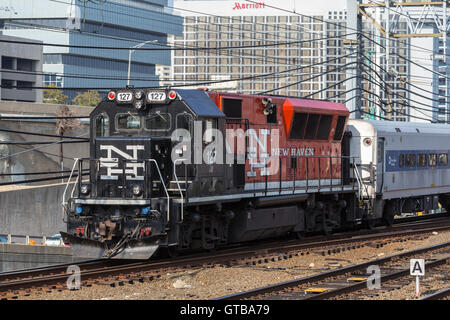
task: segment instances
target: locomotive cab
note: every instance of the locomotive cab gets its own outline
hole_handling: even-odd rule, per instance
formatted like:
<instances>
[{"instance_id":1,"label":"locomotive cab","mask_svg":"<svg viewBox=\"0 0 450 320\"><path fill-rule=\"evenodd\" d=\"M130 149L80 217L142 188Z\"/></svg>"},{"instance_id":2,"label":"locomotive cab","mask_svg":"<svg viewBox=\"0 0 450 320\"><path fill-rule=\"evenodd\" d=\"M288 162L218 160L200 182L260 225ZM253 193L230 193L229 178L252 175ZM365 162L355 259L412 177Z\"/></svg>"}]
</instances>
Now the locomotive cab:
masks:
<instances>
[{"instance_id":1,"label":"locomotive cab","mask_svg":"<svg viewBox=\"0 0 450 320\"><path fill-rule=\"evenodd\" d=\"M210 148L209 154L201 151L200 165L192 165L199 160L195 149L206 150L209 144L224 143L216 140L213 129L219 130L224 127L223 114L212 102L205 92L197 90L146 90L128 88L119 90L112 90L90 115L91 127L90 159L77 159L79 178L73 188L69 199L62 202L68 221L68 231L62 233L65 242L70 243L77 256L89 258L105 258L148 259L161 246L176 246L183 213L182 203L190 188L196 193L213 194L220 192L224 185L223 166L204 164L204 159L215 156L215 148ZM206 177L215 184L193 184L189 182ZM89 169L89 179L82 179L82 173ZM200 141L193 139L197 130Z\"/></svg>"}]
</instances>

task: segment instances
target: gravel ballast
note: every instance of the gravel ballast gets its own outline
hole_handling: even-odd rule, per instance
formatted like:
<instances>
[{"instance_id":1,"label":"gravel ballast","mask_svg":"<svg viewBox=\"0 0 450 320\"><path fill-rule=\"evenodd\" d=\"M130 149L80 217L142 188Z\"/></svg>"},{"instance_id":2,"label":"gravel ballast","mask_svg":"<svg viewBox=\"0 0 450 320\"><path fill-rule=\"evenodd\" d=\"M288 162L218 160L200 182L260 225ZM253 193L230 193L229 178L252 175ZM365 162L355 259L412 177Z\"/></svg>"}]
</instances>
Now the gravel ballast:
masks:
<instances>
[{"instance_id":1,"label":"gravel ballast","mask_svg":"<svg viewBox=\"0 0 450 320\"><path fill-rule=\"evenodd\" d=\"M409 240L402 242L391 242L377 248L373 246L366 246L333 254L327 254L323 255L320 249L307 255L294 255L290 258L262 263L254 265L222 266L206 267L187 269L181 271L162 273L160 277L143 283L126 284L122 286L111 287L106 284L83 287L79 290L73 291L68 290L47 292L42 291L28 296L19 296L18 299L61 300L142 300L161 299L165 300L184 299L210 299L285 281L291 280L374 259L450 241L450 231L439 233L434 233L421 240ZM405 291L400 290L376 297L378 299L416 299L411 294L411 289L406 287ZM415 280L411 276L412 286Z\"/></svg>"}]
</instances>

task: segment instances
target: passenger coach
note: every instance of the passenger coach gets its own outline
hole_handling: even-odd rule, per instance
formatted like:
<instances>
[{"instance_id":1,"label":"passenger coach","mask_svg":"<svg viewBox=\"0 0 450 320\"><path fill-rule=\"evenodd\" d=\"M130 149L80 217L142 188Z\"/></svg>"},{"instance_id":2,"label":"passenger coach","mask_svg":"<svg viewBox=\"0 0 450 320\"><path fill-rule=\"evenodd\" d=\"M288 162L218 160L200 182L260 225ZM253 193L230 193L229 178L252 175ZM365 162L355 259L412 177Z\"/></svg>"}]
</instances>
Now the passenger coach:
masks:
<instances>
[{"instance_id":1,"label":"passenger coach","mask_svg":"<svg viewBox=\"0 0 450 320\"><path fill-rule=\"evenodd\" d=\"M378 218L382 217L391 224L394 215L404 212L417 212L426 210L437 209L439 202L447 209L450 190L450 169L448 161L448 156L450 148L449 126L444 124L433 124L409 122L350 120L347 129L351 133L350 146L352 153L361 169L361 177L356 177L360 185L360 197L372 200L374 209L372 214Z\"/></svg>"}]
</instances>

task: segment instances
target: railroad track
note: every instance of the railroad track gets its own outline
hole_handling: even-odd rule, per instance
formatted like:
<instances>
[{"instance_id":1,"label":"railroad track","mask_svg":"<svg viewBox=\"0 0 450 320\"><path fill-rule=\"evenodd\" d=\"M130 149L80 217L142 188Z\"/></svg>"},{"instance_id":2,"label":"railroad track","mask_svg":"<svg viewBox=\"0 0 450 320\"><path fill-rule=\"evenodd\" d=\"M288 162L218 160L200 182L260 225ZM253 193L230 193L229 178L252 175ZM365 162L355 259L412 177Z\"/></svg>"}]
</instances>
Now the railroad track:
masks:
<instances>
[{"instance_id":1,"label":"railroad track","mask_svg":"<svg viewBox=\"0 0 450 320\"><path fill-rule=\"evenodd\" d=\"M224 250L212 255L200 254L168 260L134 262L118 260L94 260L75 263L81 270L82 287L97 284L104 284L114 286L119 286L127 283L151 281L157 278L164 272L196 267L212 268L216 265L220 264L228 266L237 265L254 265L271 261L287 259L297 256L313 253L325 255L358 248L365 245L380 246L391 241L407 241L413 239L420 239L428 233L450 229L450 219L436 219L426 223L400 224L389 229L371 230L366 234L354 233L352 237L348 233L330 236L326 238L318 237L301 241L289 241L270 243L249 247L238 247ZM67 269L71 264L65 264L51 267L40 268L4 273L0 273L0 298L13 298L22 295L30 295L33 290L65 290L66 282L71 274L67 274Z\"/></svg>"},{"instance_id":2,"label":"railroad track","mask_svg":"<svg viewBox=\"0 0 450 320\"><path fill-rule=\"evenodd\" d=\"M409 263L409 258L414 257L425 258L427 262L425 266L426 271L445 266L448 273L450 260L450 242L446 242L441 244L410 251L403 253L369 261L298 279L226 296L217 298L217 300L260 299L307 300L321 300L334 298L357 293L361 295L360 290L367 290L369 277L368 272L368 267L378 266L381 272L380 277L381 285L387 281L403 277L408 276L410 272Z\"/></svg>"},{"instance_id":3,"label":"railroad track","mask_svg":"<svg viewBox=\"0 0 450 320\"><path fill-rule=\"evenodd\" d=\"M439 300L450 299L450 287L440 290L428 295L421 298L418 300Z\"/></svg>"}]
</instances>

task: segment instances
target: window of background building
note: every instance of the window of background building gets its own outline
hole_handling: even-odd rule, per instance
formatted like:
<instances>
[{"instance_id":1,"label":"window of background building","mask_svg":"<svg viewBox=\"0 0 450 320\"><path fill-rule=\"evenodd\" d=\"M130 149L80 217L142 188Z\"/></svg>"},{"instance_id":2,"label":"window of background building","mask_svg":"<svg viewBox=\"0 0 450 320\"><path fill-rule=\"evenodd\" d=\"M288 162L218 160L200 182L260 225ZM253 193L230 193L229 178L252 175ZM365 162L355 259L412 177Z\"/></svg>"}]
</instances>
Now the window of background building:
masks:
<instances>
[{"instance_id":1,"label":"window of background building","mask_svg":"<svg viewBox=\"0 0 450 320\"><path fill-rule=\"evenodd\" d=\"M57 87L62 87L62 78L61 76L57 76L53 74L54 75L44 75L43 81L43 85L46 86L53 85Z\"/></svg>"},{"instance_id":2,"label":"window of background building","mask_svg":"<svg viewBox=\"0 0 450 320\"><path fill-rule=\"evenodd\" d=\"M2 69L7 69L12 70L13 68L13 59L15 58L4 56L2 56L2 60L1 61L2 65Z\"/></svg>"},{"instance_id":3,"label":"window of background building","mask_svg":"<svg viewBox=\"0 0 450 320\"><path fill-rule=\"evenodd\" d=\"M11 89L14 85L14 81L12 80L3 79L2 78L1 83L2 88L7 89Z\"/></svg>"},{"instance_id":4,"label":"window of background building","mask_svg":"<svg viewBox=\"0 0 450 320\"><path fill-rule=\"evenodd\" d=\"M17 59L17 70L24 71L33 71L33 60L25 59Z\"/></svg>"}]
</instances>

